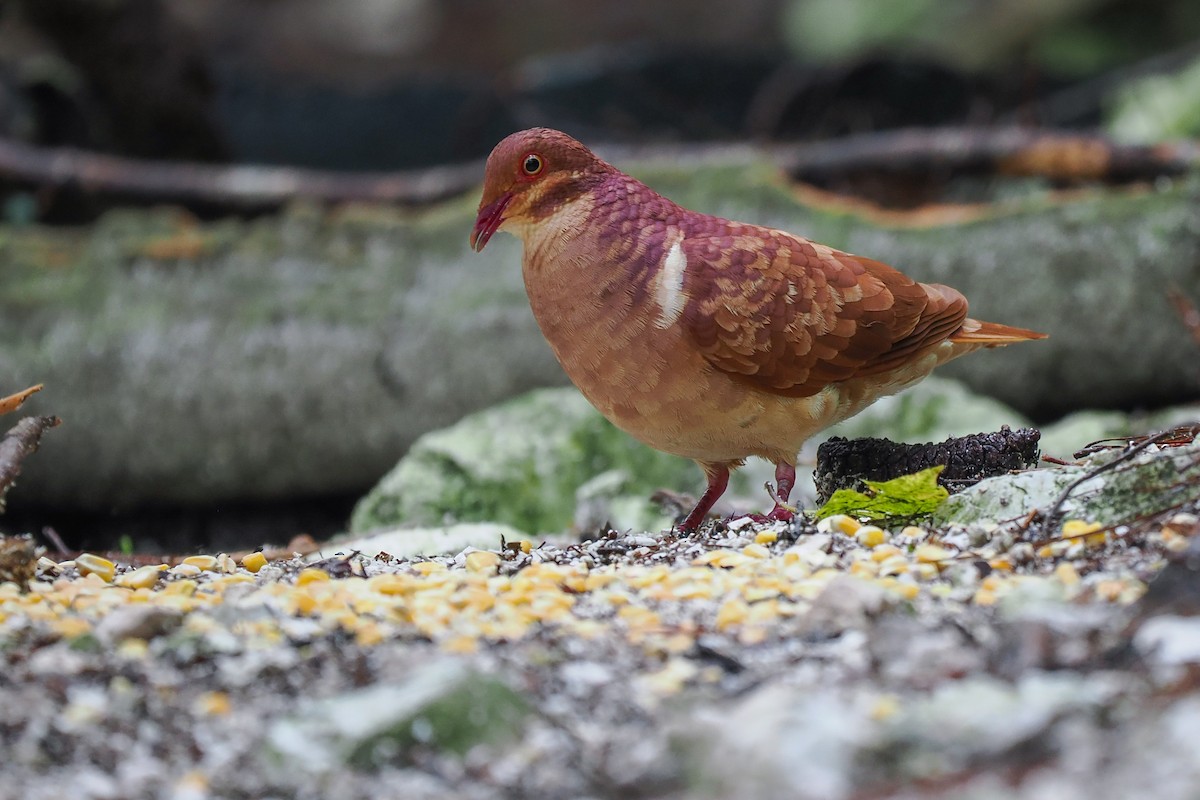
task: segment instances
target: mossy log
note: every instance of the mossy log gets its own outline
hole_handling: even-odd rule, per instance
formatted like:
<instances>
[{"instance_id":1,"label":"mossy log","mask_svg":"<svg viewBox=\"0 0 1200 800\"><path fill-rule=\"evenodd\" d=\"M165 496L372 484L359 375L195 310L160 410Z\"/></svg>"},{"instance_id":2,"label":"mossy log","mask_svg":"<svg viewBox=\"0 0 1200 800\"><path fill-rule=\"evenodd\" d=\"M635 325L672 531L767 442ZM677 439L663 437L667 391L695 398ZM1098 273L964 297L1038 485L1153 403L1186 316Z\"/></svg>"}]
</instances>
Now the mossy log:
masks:
<instances>
[{"instance_id":1,"label":"mossy log","mask_svg":"<svg viewBox=\"0 0 1200 800\"><path fill-rule=\"evenodd\" d=\"M29 466L10 502L102 509L146 503L204 503L362 490L387 471L418 435L529 388L566 382L530 316L521 283L517 243L501 236L480 256L466 248L476 200L474 195L421 210L294 207L260 218L201 222L171 209L114 211L85 229L0 226L0 373L13 387L45 382L36 413L53 412L65 423ZM885 260L923 280L950 283L971 298L973 316L1048 331L1051 339L970 356L942 371L1027 413L1044 417L1083 407L1151 406L1200 394L1195 348L1166 297L1171 285L1194 295L1200 281L1200 178L1186 178L1142 189L1097 190L1067 197L1040 194L971 211L970 219L917 226L805 204L772 166L738 155L695 162L644 164L634 172L670 197L694 208L789 229L850 251Z\"/></svg>"}]
</instances>

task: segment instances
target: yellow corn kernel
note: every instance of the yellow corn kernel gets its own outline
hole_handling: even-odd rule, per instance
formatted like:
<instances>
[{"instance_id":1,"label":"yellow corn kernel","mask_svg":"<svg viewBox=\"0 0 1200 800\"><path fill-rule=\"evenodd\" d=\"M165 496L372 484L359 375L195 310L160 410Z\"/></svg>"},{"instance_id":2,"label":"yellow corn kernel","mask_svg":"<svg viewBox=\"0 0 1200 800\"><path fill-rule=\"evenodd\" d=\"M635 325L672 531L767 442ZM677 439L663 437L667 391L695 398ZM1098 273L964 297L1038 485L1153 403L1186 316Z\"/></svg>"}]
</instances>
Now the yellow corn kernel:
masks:
<instances>
[{"instance_id":1,"label":"yellow corn kernel","mask_svg":"<svg viewBox=\"0 0 1200 800\"><path fill-rule=\"evenodd\" d=\"M889 543L885 543L872 548L871 555L872 560L879 562L883 562L893 557L902 555L902 551L897 547Z\"/></svg>"},{"instance_id":2,"label":"yellow corn kernel","mask_svg":"<svg viewBox=\"0 0 1200 800\"><path fill-rule=\"evenodd\" d=\"M290 600L291 609L293 614L304 616L312 614L317 609L317 601L307 590L301 589L296 591L291 595Z\"/></svg>"},{"instance_id":3,"label":"yellow corn kernel","mask_svg":"<svg viewBox=\"0 0 1200 800\"><path fill-rule=\"evenodd\" d=\"M1011 559L1007 556L1001 556L988 561L989 566L995 571L1010 572L1013 570L1013 565Z\"/></svg>"},{"instance_id":4,"label":"yellow corn kernel","mask_svg":"<svg viewBox=\"0 0 1200 800\"><path fill-rule=\"evenodd\" d=\"M184 558L182 563L188 565L195 567L202 571L217 571L219 564L218 560L215 556L209 555L195 555Z\"/></svg>"},{"instance_id":5,"label":"yellow corn kernel","mask_svg":"<svg viewBox=\"0 0 1200 800\"><path fill-rule=\"evenodd\" d=\"M1076 569L1070 562L1063 562L1056 567L1054 573L1060 582L1069 587L1077 585L1080 581L1080 577Z\"/></svg>"},{"instance_id":6,"label":"yellow corn kernel","mask_svg":"<svg viewBox=\"0 0 1200 800\"><path fill-rule=\"evenodd\" d=\"M844 534L848 536L854 536L863 525L858 520L850 516L843 514L836 514L828 518L830 529Z\"/></svg>"},{"instance_id":7,"label":"yellow corn kernel","mask_svg":"<svg viewBox=\"0 0 1200 800\"><path fill-rule=\"evenodd\" d=\"M165 595L175 595L189 597L195 594L198 587L197 583L190 579L182 579L168 582L160 592Z\"/></svg>"},{"instance_id":8,"label":"yellow corn kernel","mask_svg":"<svg viewBox=\"0 0 1200 800\"><path fill-rule=\"evenodd\" d=\"M982 606L989 606L994 605L997 601L997 596L994 590L981 587L974 593L974 604Z\"/></svg>"},{"instance_id":9,"label":"yellow corn kernel","mask_svg":"<svg viewBox=\"0 0 1200 800\"><path fill-rule=\"evenodd\" d=\"M201 714L213 716L226 716L232 711L232 704L227 693L219 691L209 691L200 695L196 700L194 706L195 711Z\"/></svg>"},{"instance_id":10,"label":"yellow corn kernel","mask_svg":"<svg viewBox=\"0 0 1200 800\"><path fill-rule=\"evenodd\" d=\"M916 539L924 539L930 534L926 530L920 527L911 525L904 527L901 531L901 535L904 536Z\"/></svg>"},{"instance_id":11,"label":"yellow corn kernel","mask_svg":"<svg viewBox=\"0 0 1200 800\"><path fill-rule=\"evenodd\" d=\"M299 586L320 582L327 582L331 580L329 574L317 568L304 568L297 574L296 583Z\"/></svg>"},{"instance_id":12,"label":"yellow corn kernel","mask_svg":"<svg viewBox=\"0 0 1200 800\"><path fill-rule=\"evenodd\" d=\"M141 567L117 577L114 582L117 586L130 589L148 589L154 587L159 580L161 572L167 569L166 565L151 565Z\"/></svg>"},{"instance_id":13,"label":"yellow corn kernel","mask_svg":"<svg viewBox=\"0 0 1200 800\"><path fill-rule=\"evenodd\" d=\"M920 593L920 588L916 583L898 582L893 590L900 595L903 599L910 600L916 599Z\"/></svg>"},{"instance_id":14,"label":"yellow corn kernel","mask_svg":"<svg viewBox=\"0 0 1200 800\"><path fill-rule=\"evenodd\" d=\"M887 533L882 529L874 525L863 525L857 531L855 535L857 542L865 547L874 548L884 543L887 539Z\"/></svg>"},{"instance_id":15,"label":"yellow corn kernel","mask_svg":"<svg viewBox=\"0 0 1200 800\"><path fill-rule=\"evenodd\" d=\"M742 550L742 554L748 557L758 559L764 559L769 557L770 552L763 544L753 543L745 546Z\"/></svg>"},{"instance_id":16,"label":"yellow corn kernel","mask_svg":"<svg viewBox=\"0 0 1200 800\"><path fill-rule=\"evenodd\" d=\"M1079 537L1100 530L1103 526L1097 522L1088 522L1078 519L1070 519L1063 522L1061 534L1063 539Z\"/></svg>"},{"instance_id":17,"label":"yellow corn kernel","mask_svg":"<svg viewBox=\"0 0 1200 800\"><path fill-rule=\"evenodd\" d=\"M918 580L925 581L930 581L936 579L939 574L939 569L937 564L933 563L918 563L913 569L913 573Z\"/></svg>"},{"instance_id":18,"label":"yellow corn kernel","mask_svg":"<svg viewBox=\"0 0 1200 800\"><path fill-rule=\"evenodd\" d=\"M476 550L466 555L465 564L467 571L474 573L478 573L490 571L494 571L501 561L500 555L491 551Z\"/></svg>"},{"instance_id":19,"label":"yellow corn kernel","mask_svg":"<svg viewBox=\"0 0 1200 800\"><path fill-rule=\"evenodd\" d=\"M879 574L882 576L889 576L907 573L910 565L905 557L901 556L893 556L879 563Z\"/></svg>"},{"instance_id":20,"label":"yellow corn kernel","mask_svg":"<svg viewBox=\"0 0 1200 800\"><path fill-rule=\"evenodd\" d=\"M771 530L764 530L757 533L755 537L755 544L768 545L774 543L778 538L778 532Z\"/></svg>"},{"instance_id":21,"label":"yellow corn kernel","mask_svg":"<svg viewBox=\"0 0 1200 800\"><path fill-rule=\"evenodd\" d=\"M533 548L533 543L529 540L520 540L519 545L520 549L523 554L529 554Z\"/></svg>"},{"instance_id":22,"label":"yellow corn kernel","mask_svg":"<svg viewBox=\"0 0 1200 800\"><path fill-rule=\"evenodd\" d=\"M856 576L869 578L877 576L880 571L880 567L879 563L872 560L860 561L853 562L849 569L849 573Z\"/></svg>"},{"instance_id":23,"label":"yellow corn kernel","mask_svg":"<svg viewBox=\"0 0 1200 800\"><path fill-rule=\"evenodd\" d=\"M83 576L95 574L106 582L111 582L115 574L115 564L108 560L89 553L82 553L75 560L75 566Z\"/></svg>"},{"instance_id":24,"label":"yellow corn kernel","mask_svg":"<svg viewBox=\"0 0 1200 800\"><path fill-rule=\"evenodd\" d=\"M413 569L420 574L427 576L437 572L445 572L447 569L446 565L440 562L430 561L423 561L412 565Z\"/></svg>"},{"instance_id":25,"label":"yellow corn kernel","mask_svg":"<svg viewBox=\"0 0 1200 800\"><path fill-rule=\"evenodd\" d=\"M952 558L954 554L945 548L934 544L923 544L915 548L914 554L918 563L927 564L935 564L946 561Z\"/></svg>"},{"instance_id":26,"label":"yellow corn kernel","mask_svg":"<svg viewBox=\"0 0 1200 800\"><path fill-rule=\"evenodd\" d=\"M1050 558L1054 556L1054 551L1047 543L1047 545L1040 546L1036 552L1037 557L1042 558Z\"/></svg>"},{"instance_id":27,"label":"yellow corn kernel","mask_svg":"<svg viewBox=\"0 0 1200 800\"><path fill-rule=\"evenodd\" d=\"M260 570L268 563L264 553L260 552L249 553L241 559L242 566L252 573L256 573Z\"/></svg>"}]
</instances>

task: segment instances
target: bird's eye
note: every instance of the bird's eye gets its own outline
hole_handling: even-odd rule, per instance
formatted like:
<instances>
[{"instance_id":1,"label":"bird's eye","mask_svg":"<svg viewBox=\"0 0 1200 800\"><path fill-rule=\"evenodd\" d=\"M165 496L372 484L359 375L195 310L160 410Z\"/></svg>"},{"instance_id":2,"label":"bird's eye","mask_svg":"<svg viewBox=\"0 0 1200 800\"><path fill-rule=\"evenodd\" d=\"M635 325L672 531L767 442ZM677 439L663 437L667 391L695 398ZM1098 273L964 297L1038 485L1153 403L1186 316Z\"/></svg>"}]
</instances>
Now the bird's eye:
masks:
<instances>
[{"instance_id":1,"label":"bird's eye","mask_svg":"<svg viewBox=\"0 0 1200 800\"><path fill-rule=\"evenodd\" d=\"M544 162L542 158L535 154L531 153L526 155L522 163L522 169L525 175L530 176L534 176L540 173L544 167Z\"/></svg>"}]
</instances>

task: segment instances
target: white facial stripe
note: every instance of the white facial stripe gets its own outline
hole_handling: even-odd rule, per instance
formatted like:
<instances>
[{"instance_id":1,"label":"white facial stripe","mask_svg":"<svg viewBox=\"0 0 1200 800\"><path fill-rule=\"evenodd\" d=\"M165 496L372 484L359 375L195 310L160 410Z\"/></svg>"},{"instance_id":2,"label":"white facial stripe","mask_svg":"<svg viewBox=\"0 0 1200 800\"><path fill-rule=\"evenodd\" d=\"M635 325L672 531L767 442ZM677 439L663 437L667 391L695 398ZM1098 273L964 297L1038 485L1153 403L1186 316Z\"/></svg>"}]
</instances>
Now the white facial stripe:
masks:
<instances>
[{"instance_id":1,"label":"white facial stripe","mask_svg":"<svg viewBox=\"0 0 1200 800\"><path fill-rule=\"evenodd\" d=\"M668 327L676 321L682 313L686 300L683 290L684 271L687 263L680 240L674 243L666 254L660 269L656 297L660 306L658 325L661 329Z\"/></svg>"}]
</instances>

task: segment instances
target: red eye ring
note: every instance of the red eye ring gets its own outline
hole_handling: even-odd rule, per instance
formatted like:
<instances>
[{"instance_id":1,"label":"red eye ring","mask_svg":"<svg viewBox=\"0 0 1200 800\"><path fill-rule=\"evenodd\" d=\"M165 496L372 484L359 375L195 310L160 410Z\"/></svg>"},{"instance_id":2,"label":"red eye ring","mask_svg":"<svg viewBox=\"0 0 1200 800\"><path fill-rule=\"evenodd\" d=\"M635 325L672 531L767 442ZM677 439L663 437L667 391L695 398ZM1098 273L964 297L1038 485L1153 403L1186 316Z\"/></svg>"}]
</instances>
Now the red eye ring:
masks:
<instances>
[{"instance_id":1,"label":"red eye ring","mask_svg":"<svg viewBox=\"0 0 1200 800\"><path fill-rule=\"evenodd\" d=\"M523 159L521 165L521 169L524 175L529 177L533 177L541 173L545 165L544 159L535 153L527 153Z\"/></svg>"}]
</instances>

